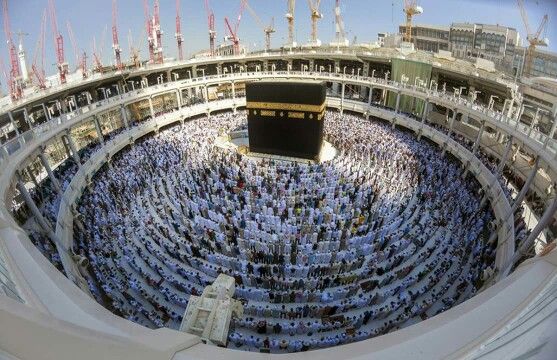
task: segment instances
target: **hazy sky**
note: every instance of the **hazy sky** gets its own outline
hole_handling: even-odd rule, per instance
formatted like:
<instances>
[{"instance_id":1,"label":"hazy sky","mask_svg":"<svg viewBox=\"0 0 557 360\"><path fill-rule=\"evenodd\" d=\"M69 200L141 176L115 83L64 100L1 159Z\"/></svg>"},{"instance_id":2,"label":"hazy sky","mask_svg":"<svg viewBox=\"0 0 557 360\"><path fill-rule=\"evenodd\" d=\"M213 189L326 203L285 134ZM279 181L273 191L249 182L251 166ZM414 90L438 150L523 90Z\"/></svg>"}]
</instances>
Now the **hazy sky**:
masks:
<instances>
[{"instance_id":1,"label":"hazy sky","mask_svg":"<svg viewBox=\"0 0 557 360\"><path fill-rule=\"evenodd\" d=\"M73 72L75 65L75 54L68 35L67 22L71 23L79 52L86 50L90 66L93 40L95 36L98 50L103 49L103 58L106 63L112 62L111 0L55 0L59 30L64 36L66 58ZM504 25L514 27L525 37L525 31L516 0L422 0L418 2L424 9L424 13L415 18L415 23L447 25L453 22L473 22ZM402 0L342 0L341 7L348 36L351 41L356 35L358 42L376 41L377 32L395 32L404 19ZM29 34L24 40L29 67L32 62L39 33L42 14L47 5L47 0L8 0L11 27L14 33L20 30ZM145 25L142 0L118 0L118 22L119 36L124 58L128 59L128 34L131 30L134 46L141 46L141 57L147 57L147 48L144 29ZM187 55L208 47L207 19L203 0L181 0L182 31L185 37L185 51ZM277 46L286 42L287 26L284 16L287 0L250 0L251 6L266 24L274 17L277 31L272 39L272 45ZM550 18L547 35L553 41L548 49L557 52L557 0L525 0L532 29L537 27L544 13L548 14ZM160 0L161 10L161 24L165 33L163 39L165 56L176 56L175 25L175 0ZM214 11L217 31L217 42L222 42L225 34L224 17L228 16L234 23L239 7L240 0L209 0ZM243 17L239 32L240 39L251 49L263 48L264 34L247 10ZM319 38L324 42L330 42L334 36L334 0L322 0L321 7L324 17L319 24ZM296 36L299 43L307 42L309 36L310 22L307 1L297 0L296 5ZM55 73L55 56L51 23L47 19L45 52L47 74ZM0 56L7 70L10 61L4 40L0 44ZM104 43L102 34L106 27ZM149 0L151 9L154 0ZM3 76L0 81L5 82Z\"/></svg>"}]
</instances>

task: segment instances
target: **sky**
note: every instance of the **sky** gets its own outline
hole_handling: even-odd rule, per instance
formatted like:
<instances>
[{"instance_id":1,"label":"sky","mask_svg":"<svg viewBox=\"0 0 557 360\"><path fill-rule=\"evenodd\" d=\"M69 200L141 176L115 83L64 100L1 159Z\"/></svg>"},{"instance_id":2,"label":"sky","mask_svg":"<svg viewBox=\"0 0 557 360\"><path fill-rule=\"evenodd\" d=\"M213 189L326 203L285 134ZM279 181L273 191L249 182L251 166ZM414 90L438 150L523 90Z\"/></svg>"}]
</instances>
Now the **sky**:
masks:
<instances>
[{"instance_id":1,"label":"sky","mask_svg":"<svg viewBox=\"0 0 557 360\"><path fill-rule=\"evenodd\" d=\"M92 64L92 50L94 37L104 63L112 63L112 0L55 0L58 28L64 38L66 60L73 72L76 66L75 53L68 34L67 23L71 24L79 54L86 51L88 58L88 65ZM418 4L423 7L424 13L415 17L414 23L420 24L448 25L452 22L471 22L491 24L499 24L516 28L525 39L525 30L516 0L419 0ZM403 0L341 0L341 11L343 15L347 36L351 41L356 37L358 42L374 42L378 32L397 32L398 25L404 23ZM48 0L7 0L12 33L20 31L30 34L23 37L23 43L26 50L28 67L31 67L39 34L42 15L48 4ZM144 58L148 56L142 0L118 0L118 31L124 59L129 59L129 32L135 47L141 47L140 57ZM187 57L198 51L208 48L207 17L204 6L204 0L181 0L181 19L185 53ZM285 17L287 0L248 0L251 6L266 25L274 17L277 33L273 34L272 46L276 48L287 41L287 25ZM548 50L557 52L557 0L524 0L532 30L537 29L544 13L550 17L547 34L551 44ZM164 31L163 42L165 56L177 57L175 34L176 0L160 0L161 14L161 25ZM264 45L264 33L249 12L245 10L239 30L239 36L244 45L250 50L262 49ZM225 33L224 16L229 17L234 22L238 15L240 0L209 0L214 12L218 43L222 43ZM321 11L324 16L318 25L319 37L324 44L334 39L334 16L333 11L335 0L321 0ZM310 13L307 1L297 0L296 5L296 37L299 44L308 41L310 34ZM45 53L46 74L55 74L55 55L53 35L50 19L47 19ZM7 72L9 64L9 56L5 41L0 41L0 58ZM5 80L2 74L0 81L4 85ZM18 43L18 36L14 34L14 41ZM152 10L153 0L148 0Z\"/></svg>"}]
</instances>

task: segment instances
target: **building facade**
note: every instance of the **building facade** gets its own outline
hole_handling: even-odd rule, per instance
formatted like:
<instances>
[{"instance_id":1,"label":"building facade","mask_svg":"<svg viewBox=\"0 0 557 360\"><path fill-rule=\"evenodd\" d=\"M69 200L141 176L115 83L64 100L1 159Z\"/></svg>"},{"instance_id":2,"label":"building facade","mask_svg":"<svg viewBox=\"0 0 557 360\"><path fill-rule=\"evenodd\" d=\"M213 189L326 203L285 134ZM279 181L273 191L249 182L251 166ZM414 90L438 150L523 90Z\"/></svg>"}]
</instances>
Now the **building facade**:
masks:
<instances>
[{"instance_id":1,"label":"building facade","mask_svg":"<svg viewBox=\"0 0 557 360\"><path fill-rule=\"evenodd\" d=\"M415 49L432 52L437 52L440 50L449 50L449 27L445 26L427 25L414 25L411 30L412 38L412 42L414 45ZM405 34L406 29L406 25L399 25L399 34Z\"/></svg>"},{"instance_id":2,"label":"building facade","mask_svg":"<svg viewBox=\"0 0 557 360\"><path fill-rule=\"evenodd\" d=\"M520 36L516 29L499 25L495 25L464 23L454 23L450 25L449 34L449 47L454 57L458 58L469 59L480 58L492 61L497 65L513 65L515 52L520 43Z\"/></svg>"},{"instance_id":3,"label":"building facade","mask_svg":"<svg viewBox=\"0 0 557 360\"><path fill-rule=\"evenodd\" d=\"M524 57L527 52L527 48L522 47L518 47L515 53L513 65L514 72L525 77L547 77L557 79L557 53L555 53L539 49L535 50L530 73L524 73Z\"/></svg>"}]
</instances>

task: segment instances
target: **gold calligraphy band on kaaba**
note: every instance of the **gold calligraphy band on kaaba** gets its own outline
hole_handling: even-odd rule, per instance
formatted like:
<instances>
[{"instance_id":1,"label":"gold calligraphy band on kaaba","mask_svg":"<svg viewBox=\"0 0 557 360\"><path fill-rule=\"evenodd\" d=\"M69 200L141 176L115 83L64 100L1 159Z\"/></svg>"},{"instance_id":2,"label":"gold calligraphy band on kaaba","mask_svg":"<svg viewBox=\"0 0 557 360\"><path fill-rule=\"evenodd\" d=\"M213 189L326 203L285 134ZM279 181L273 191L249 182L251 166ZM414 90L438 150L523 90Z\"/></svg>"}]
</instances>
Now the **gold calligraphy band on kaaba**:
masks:
<instances>
[{"instance_id":1,"label":"gold calligraphy band on kaaba","mask_svg":"<svg viewBox=\"0 0 557 360\"><path fill-rule=\"evenodd\" d=\"M325 110L326 106L325 104L319 105L299 104L287 103L265 102L246 102L246 108L250 109L279 110L305 112L321 113Z\"/></svg>"}]
</instances>

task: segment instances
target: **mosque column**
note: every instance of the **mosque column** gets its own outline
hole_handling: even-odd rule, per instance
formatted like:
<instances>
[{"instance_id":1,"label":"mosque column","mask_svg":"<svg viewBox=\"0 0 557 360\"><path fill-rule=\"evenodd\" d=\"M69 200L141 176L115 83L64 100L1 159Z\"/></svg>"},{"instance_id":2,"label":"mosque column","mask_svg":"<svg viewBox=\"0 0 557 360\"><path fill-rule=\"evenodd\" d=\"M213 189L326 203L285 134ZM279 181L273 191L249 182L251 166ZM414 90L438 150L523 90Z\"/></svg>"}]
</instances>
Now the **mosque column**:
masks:
<instances>
[{"instance_id":1,"label":"mosque column","mask_svg":"<svg viewBox=\"0 0 557 360\"><path fill-rule=\"evenodd\" d=\"M543 147L545 149L550 141L554 139L553 138L555 134L557 125L557 106L555 106L554 109L552 116L553 121L551 129L549 133L544 142Z\"/></svg>"},{"instance_id":2,"label":"mosque column","mask_svg":"<svg viewBox=\"0 0 557 360\"><path fill-rule=\"evenodd\" d=\"M44 230L52 241L56 243L56 237L54 232L51 226L40 211L35 203L32 198L24 184L20 174L18 172L17 177L17 182L16 186L18 190L23 197L24 201L32 213L40 227Z\"/></svg>"},{"instance_id":3,"label":"mosque column","mask_svg":"<svg viewBox=\"0 0 557 360\"><path fill-rule=\"evenodd\" d=\"M340 112L341 116L343 114L344 106L345 88L345 83L342 83L341 86L341 97L340 108Z\"/></svg>"},{"instance_id":4,"label":"mosque column","mask_svg":"<svg viewBox=\"0 0 557 360\"><path fill-rule=\"evenodd\" d=\"M453 115L449 123L449 128L448 137L452 137L451 136L454 126L454 124L456 120L457 113L456 109L452 109L453 111Z\"/></svg>"},{"instance_id":5,"label":"mosque column","mask_svg":"<svg viewBox=\"0 0 557 360\"><path fill-rule=\"evenodd\" d=\"M50 121L52 119L50 113L47 108L47 106L43 103L41 103L41 104L46 121Z\"/></svg>"},{"instance_id":6,"label":"mosque column","mask_svg":"<svg viewBox=\"0 0 557 360\"><path fill-rule=\"evenodd\" d=\"M151 114L151 118L154 118L155 116L154 109L153 105L152 98L150 95L148 99L149 104L150 114Z\"/></svg>"},{"instance_id":7,"label":"mosque column","mask_svg":"<svg viewBox=\"0 0 557 360\"><path fill-rule=\"evenodd\" d=\"M61 136L66 139L67 144L71 153L67 155L71 156L78 166L79 167L81 167L81 160L78 153L74 142L69 131L64 135Z\"/></svg>"},{"instance_id":8,"label":"mosque column","mask_svg":"<svg viewBox=\"0 0 557 360\"><path fill-rule=\"evenodd\" d=\"M429 99L426 99L425 104L424 102L424 107L423 109L421 122L424 123L427 117L429 108Z\"/></svg>"},{"instance_id":9,"label":"mosque column","mask_svg":"<svg viewBox=\"0 0 557 360\"><path fill-rule=\"evenodd\" d=\"M23 111L24 118L30 129L34 128L33 127L30 116L29 115L27 108L26 109L24 106Z\"/></svg>"},{"instance_id":10,"label":"mosque column","mask_svg":"<svg viewBox=\"0 0 557 360\"><path fill-rule=\"evenodd\" d=\"M395 107L395 113L398 114L399 112L400 99L401 93L399 92L397 92L397 95Z\"/></svg>"},{"instance_id":11,"label":"mosque column","mask_svg":"<svg viewBox=\"0 0 557 360\"><path fill-rule=\"evenodd\" d=\"M534 180L539 168L539 162L540 158L541 157L537 156L534 165L525 183L521 189L517 197L512 204L511 209L512 213L514 213L518 208L521 204L529 189Z\"/></svg>"},{"instance_id":12,"label":"mosque column","mask_svg":"<svg viewBox=\"0 0 557 360\"><path fill-rule=\"evenodd\" d=\"M510 99L509 103L509 107L506 115L509 119L512 115L512 112L514 108L515 97L514 96Z\"/></svg>"},{"instance_id":13,"label":"mosque column","mask_svg":"<svg viewBox=\"0 0 557 360\"><path fill-rule=\"evenodd\" d=\"M485 127L485 120L481 122L481 126L478 132L478 134L472 148L472 153L475 154L481 142L481 138L483 134Z\"/></svg>"},{"instance_id":14,"label":"mosque column","mask_svg":"<svg viewBox=\"0 0 557 360\"><path fill-rule=\"evenodd\" d=\"M496 173L498 176L503 170L505 165L508 160L510 153L512 149L513 139L512 135L508 135L507 138L507 144L505 148L505 151L502 158L499 163Z\"/></svg>"},{"instance_id":15,"label":"mosque column","mask_svg":"<svg viewBox=\"0 0 557 360\"><path fill-rule=\"evenodd\" d=\"M129 125L125 105L121 105L120 108L121 116L123 120L124 124L127 129L129 129Z\"/></svg>"},{"instance_id":16,"label":"mosque column","mask_svg":"<svg viewBox=\"0 0 557 360\"><path fill-rule=\"evenodd\" d=\"M177 89L176 91L177 103L178 109L181 109L182 108L181 91L182 90Z\"/></svg>"},{"instance_id":17,"label":"mosque column","mask_svg":"<svg viewBox=\"0 0 557 360\"><path fill-rule=\"evenodd\" d=\"M236 100L235 99L236 95L235 88L235 83L233 80L231 83L232 97L232 99Z\"/></svg>"},{"instance_id":18,"label":"mosque column","mask_svg":"<svg viewBox=\"0 0 557 360\"><path fill-rule=\"evenodd\" d=\"M373 86L370 86L369 89L368 103L368 107L370 107L372 103L373 93Z\"/></svg>"},{"instance_id":19,"label":"mosque column","mask_svg":"<svg viewBox=\"0 0 557 360\"><path fill-rule=\"evenodd\" d=\"M509 262L506 267L502 272L502 276L506 276L514 264L534 245L535 241L543 230L549 226L553 221L553 217L557 209L557 196L555 196L552 201L550 205L547 207L538 223L534 228L529 235L523 242L518 249L514 254ZM556 188L553 188L554 193Z\"/></svg>"},{"instance_id":20,"label":"mosque column","mask_svg":"<svg viewBox=\"0 0 557 360\"><path fill-rule=\"evenodd\" d=\"M93 122L95 126L96 131L100 142L103 147L104 145L104 136L103 136L99 121L98 122L98 117L95 115L93 115Z\"/></svg>"},{"instance_id":21,"label":"mosque column","mask_svg":"<svg viewBox=\"0 0 557 360\"><path fill-rule=\"evenodd\" d=\"M38 156L41 163L45 169L56 191L59 195L62 195L62 190L60 184L58 180L55 176L49 163L44 153L44 149L41 149L41 151Z\"/></svg>"},{"instance_id":22,"label":"mosque column","mask_svg":"<svg viewBox=\"0 0 557 360\"><path fill-rule=\"evenodd\" d=\"M206 105L208 102L208 88L206 84L204 84L203 89L203 94Z\"/></svg>"},{"instance_id":23,"label":"mosque column","mask_svg":"<svg viewBox=\"0 0 557 360\"><path fill-rule=\"evenodd\" d=\"M13 117L13 115L11 111L9 111L7 112L10 122L14 128L17 136L21 135L20 134L19 130L15 121ZM43 105L44 107L44 104Z\"/></svg>"}]
</instances>

